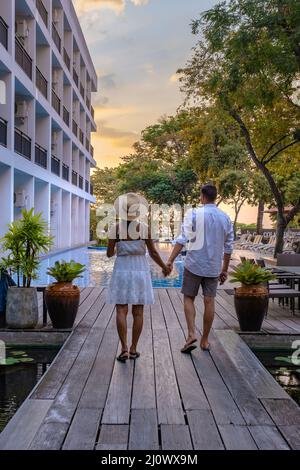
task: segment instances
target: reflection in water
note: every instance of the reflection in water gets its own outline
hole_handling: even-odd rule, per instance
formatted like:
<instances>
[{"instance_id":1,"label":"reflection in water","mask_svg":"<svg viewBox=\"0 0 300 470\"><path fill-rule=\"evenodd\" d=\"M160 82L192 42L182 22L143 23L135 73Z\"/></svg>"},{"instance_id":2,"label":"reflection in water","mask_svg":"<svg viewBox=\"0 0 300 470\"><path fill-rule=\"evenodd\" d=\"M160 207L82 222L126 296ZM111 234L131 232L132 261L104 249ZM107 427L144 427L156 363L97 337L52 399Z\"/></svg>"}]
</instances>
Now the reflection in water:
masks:
<instances>
[{"instance_id":1,"label":"reflection in water","mask_svg":"<svg viewBox=\"0 0 300 470\"><path fill-rule=\"evenodd\" d=\"M39 349L26 349L26 355L34 360L31 362L22 363L13 365L0 365L0 432L1 432L20 406L43 375L58 352L56 349L47 350ZM7 357L14 357L14 353L17 349L7 350Z\"/></svg>"},{"instance_id":2,"label":"reflection in water","mask_svg":"<svg viewBox=\"0 0 300 470\"><path fill-rule=\"evenodd\" d=\"M105 251L95 250L90 250L85 247L77 249L71 250L55 255L54 255L42 260L41 266L39 272L38 279L34 281L36 285L43 285L51 283L54 280L46 274L48 268L53 265L56 261L64 260L69 261L72 259L86 266L86 270L82 278L74 282L79 286L84 287L88 286L92 287L99 286L107 286L113 269L114 262L114 258L107 259ZM151 259L149 259L150 263L153 283L153 287L181 287L182 282L183 264L181 257L180 256L175 264L173 273L168 278L164 278L159 267L153 263ZM168 250L164 249L166 256L171 248L169 246Z\"/></svg>"},{"instance_id":3,"label":"reflection in water","mask_svg":"<svg viewBox=\"0 0 300 470\"><path fill-rule=\"evenodd\" d=\"M293 365L291 358L290 352L266 351L254 351L254 352L258 358L268 370L272 375L275 379L296 402L300 405L300 369L299 365Z\"/></svg>"}]
</instances>

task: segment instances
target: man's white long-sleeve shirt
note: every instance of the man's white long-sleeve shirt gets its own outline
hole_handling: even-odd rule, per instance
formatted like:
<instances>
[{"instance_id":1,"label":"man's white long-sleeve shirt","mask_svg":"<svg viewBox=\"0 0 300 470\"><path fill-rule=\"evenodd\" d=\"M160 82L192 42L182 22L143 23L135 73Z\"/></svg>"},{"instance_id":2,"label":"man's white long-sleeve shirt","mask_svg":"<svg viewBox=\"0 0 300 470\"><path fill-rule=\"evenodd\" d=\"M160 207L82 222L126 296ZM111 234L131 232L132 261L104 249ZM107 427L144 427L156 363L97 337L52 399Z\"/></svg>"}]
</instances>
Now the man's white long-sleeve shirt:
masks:
<instances>
[{"instance_id":1,"label":"man's white long-sleeve shirt","mask_svg":"<svg viewBox=\"0 0 300 470\"><path fill-rule=\"evenodd\" d=\"M176 239L176 243L183 245L187 245L187 254L185 262L185 267L191 272L199 276L210 277L217 277L220 275L224 253L231 254L233 250L234 232L232 223L229 217L214 204L207 204L202 207L189 211L185 217L181 235Z\"/></svg>"}]
</instances>

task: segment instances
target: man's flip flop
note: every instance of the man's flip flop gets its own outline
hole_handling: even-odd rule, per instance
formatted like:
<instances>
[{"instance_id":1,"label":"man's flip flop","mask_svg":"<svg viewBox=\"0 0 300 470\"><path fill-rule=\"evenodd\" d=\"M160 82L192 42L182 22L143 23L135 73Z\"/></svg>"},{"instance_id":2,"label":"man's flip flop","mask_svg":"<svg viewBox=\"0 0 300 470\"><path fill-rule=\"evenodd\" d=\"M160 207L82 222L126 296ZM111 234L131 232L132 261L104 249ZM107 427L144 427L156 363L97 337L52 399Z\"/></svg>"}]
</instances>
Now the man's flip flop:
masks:
<instances>
[{"instance_id":1,"label":"man's flip flop","mask_svg":"<svg viewBox=\"0 0 300 470\"><path fill-rule=\"evenodd\" d=\"M123 351L117 358L117 362L118 361L122 363L124 363L128 360L129 356L128 358L128 353L127 351Z\"/></svg>"},{"instance_id":2,"label":"man's flip flop","mask_svg":"<svg viewBox=\"0 0 300 470\"><path fill-rule=\"evenodd\" d=\"M194 340L190 343L189 343L182 348L181 351L184 354L188 354L192 352L193 350L197 348L198 347L194 344L197 342L197 339Z\"/></svg>"},{"instance_id":3,"label":"man's flip flop","mask_svg":"<svg viewBox=\"0 0 300 470\"><path fill-rule=\"evenodd\" d=\"M140 357L140 353L138 352L134 353L129 353L129 358L132 360L138 359Z\"/></svg>"}]
</instances>

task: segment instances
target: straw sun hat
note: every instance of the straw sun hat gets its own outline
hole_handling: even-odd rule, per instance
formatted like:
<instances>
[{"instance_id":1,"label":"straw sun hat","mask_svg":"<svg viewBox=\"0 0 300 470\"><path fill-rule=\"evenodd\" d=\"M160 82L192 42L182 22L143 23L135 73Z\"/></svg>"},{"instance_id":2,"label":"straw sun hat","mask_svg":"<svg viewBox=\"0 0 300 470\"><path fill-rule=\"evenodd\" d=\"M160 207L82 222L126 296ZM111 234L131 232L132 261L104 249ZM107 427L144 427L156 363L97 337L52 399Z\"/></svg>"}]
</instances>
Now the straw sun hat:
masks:
<instances>
[{"instance_id":1,"label":"straw sun hat","mask_svg":"<svg viewBox=\"0 0 300 470\"><path fill-rule=\"evenodd\" d=\"M115 209L117 218L121 220L134 221L141 217L145 217L147 215L149 206L147 201L144 197L139 194L135 193L128 193L122 195L117 198L114 204Z\"/></svg>"}]
</instances>

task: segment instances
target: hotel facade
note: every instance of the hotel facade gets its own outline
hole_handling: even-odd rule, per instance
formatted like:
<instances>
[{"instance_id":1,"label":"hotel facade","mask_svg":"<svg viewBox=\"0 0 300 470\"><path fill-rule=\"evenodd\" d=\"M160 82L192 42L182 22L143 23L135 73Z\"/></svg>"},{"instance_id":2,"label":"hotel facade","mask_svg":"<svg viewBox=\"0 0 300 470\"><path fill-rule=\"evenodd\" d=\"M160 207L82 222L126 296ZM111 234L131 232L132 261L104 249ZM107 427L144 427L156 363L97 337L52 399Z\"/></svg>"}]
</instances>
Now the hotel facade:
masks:
<instances>
[{"instance_id":1,"label":"hotel facade","mask_svg":"<svg viewBox=\"0 0 300 470\"><path fill-rule=\"evenodd\" d=\"M90 183L90 171L96 164L90 135L97 130L91 103L91 94L97 90L97 76L77 17L71 0L0 0L0 224L0 238L7 230L7 224L20 217L22 208L34 208L35 212L41 212L48 223L55 241L54 248L59 249L74 247L89 241L90 203L94 202L93 189Z\"/></svg>"}]
</instances>

